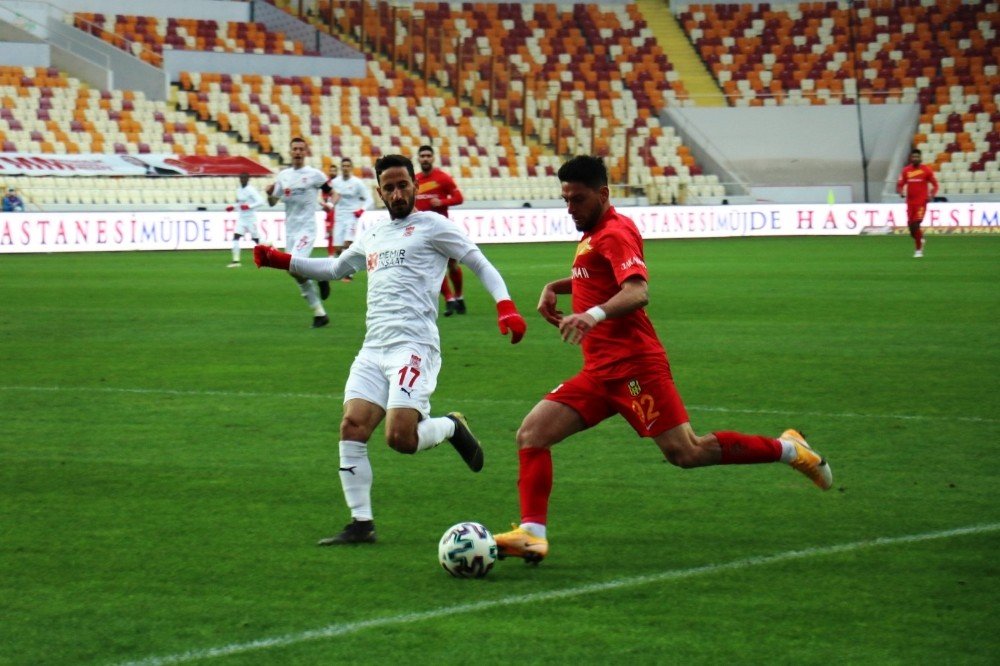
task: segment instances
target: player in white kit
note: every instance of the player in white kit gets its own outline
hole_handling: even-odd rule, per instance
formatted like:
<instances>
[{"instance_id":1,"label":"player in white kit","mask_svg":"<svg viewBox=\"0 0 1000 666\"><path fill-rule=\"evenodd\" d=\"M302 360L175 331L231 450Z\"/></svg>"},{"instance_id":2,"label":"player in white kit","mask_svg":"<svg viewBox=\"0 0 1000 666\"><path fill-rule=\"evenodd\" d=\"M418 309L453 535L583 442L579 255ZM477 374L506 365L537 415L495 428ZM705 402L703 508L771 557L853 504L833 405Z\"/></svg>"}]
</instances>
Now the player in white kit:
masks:
<instances>
[{"instance_id":1,"label":"player in white kit","mask_svg":"<svg viewBox=\"0 0 1000 666\"><path fill-rule=\"evenodd\" d=\"M337 279L363 269L368 271L366 334L362 347L351 367L344 394L344 413L340 428L340 478L352 520L339 534L319 541L320 546L376 541L371 502L372 471L366 447L373 430L384 420L387 445L402 453L414 453L435 447L447 438L474 473L483 467L483 452L462 414L454 411L443 417L430 417L430 398L436 386L441 360L438 325L438 293L450 257L466 264L497 302L498 323L501 334L511 333L511 343L520 342L527 325L510 298L503 278L459 225L436 213L415 211L414 169L411 161L402 155L386 155L375 162L379 196L387 206L391 218L374 226L338 257L310 259L283 253L270 246L256 245L254 255L257 266L283 269L318 279Z\"/></svg>"},{"instance_id":2,"label":"player in white kit","mask_svg":"<svg viewBox=\"0 0 1000 666\"><path fill-rule=\"evenodd\" d=\"M255 245L260 243L256 223L256 209L264 205L265 201L263 197L254 186L249 184L249 175L244 172L239 175L240 186L236 193L236 204L225 207L227 212L239 211L237 223L233 236L232 249L232 261L226 267L237 268L241 266L240 255L240 239L245 235L250 235Z\"/></svg>"},{"instance_id":3,"label":"player in white kit","mask_svg":"<svg viewBox=\"0 0 1000 666\"><path fill-rule=\"evenodd\" d=\"M275 182L267 188L268 202L271 207L283 200L285 207L285 248L292 255L298 257L310 257L316 236L316 215L319 191L329 191L326 175L320 170L304 165L308 149L306 142L300 138L293 138L290 143L292 166L279 172ZM322 304L329 294L329 281L314 282L295 273L291 273L299 285L300 292L314 313L312 328L319 328L329 324L329 318Z\"/></svg>"},{"instance_id":4,"label":"player in white kit","mask_svg":"<svg viewBox=\"0 0 1000 666\"><path fill-rule=\"evenodd\" d=\"M346 157L341 160L340 174L331 180L328 184L337 195L334 206L333 247L337 256L354 242L358 220L366 210L370 210L374 204L369 188L366 183L357 177L353 176L353 161Z\"/></svg>"}]
</instances>

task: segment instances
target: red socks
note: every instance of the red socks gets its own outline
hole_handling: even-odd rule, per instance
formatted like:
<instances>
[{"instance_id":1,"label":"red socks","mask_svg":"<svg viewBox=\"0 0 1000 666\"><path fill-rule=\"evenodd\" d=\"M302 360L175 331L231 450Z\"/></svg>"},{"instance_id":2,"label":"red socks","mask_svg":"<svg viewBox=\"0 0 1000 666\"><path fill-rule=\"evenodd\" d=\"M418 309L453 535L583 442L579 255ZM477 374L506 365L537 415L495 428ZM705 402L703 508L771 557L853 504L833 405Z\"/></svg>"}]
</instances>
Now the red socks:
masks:
<instances>
[{"instance_id":1,"label":"red socks","mask_svg":"<svg viewBox=\"0 0 1000 666\"><path fill-rule=\"evenodd\" d=\"M780 443L777 439L756 435L747 435L742 433L730 431L719 431L713 433L719 442L722 453L720 464L749 464L775 462L780 459L782 448Z\"/></svg>"},{"instance_id":2,"label":"red socks","mask_svg":"<svg viewBox=\"0 0 1000 666\"><path fill-rule=\"evenodd\" d=\"M553 474L551 451L546 448L525 448L518 451L519 459L519 473L518 486L521 510L521 523L537 523L543 525L547 523L548 503L552 488Z\"/></svg>"},{"instance_id":3,"label":"red socks","mask_svg":"<svg viewBox=\"0 0 1000 666\"><path fill-rule=\"evenodd\" d=\"M454 296L449 284L448 276L446 275L443 281L441 288L441 293L447 302L451 300L455 297Z\"/></svg>"},{"instance_id":4,"label":"red socks","mask_svg":"<svg viewBox=\"0 0 1000 666\"><path fill-rule=\"evenodd\" d=\"M454 290L454 294L456 298L462 298L463 292L463 272L461 266L456 263L455 266L448 270Z\"/></svg>"}]
</instances>

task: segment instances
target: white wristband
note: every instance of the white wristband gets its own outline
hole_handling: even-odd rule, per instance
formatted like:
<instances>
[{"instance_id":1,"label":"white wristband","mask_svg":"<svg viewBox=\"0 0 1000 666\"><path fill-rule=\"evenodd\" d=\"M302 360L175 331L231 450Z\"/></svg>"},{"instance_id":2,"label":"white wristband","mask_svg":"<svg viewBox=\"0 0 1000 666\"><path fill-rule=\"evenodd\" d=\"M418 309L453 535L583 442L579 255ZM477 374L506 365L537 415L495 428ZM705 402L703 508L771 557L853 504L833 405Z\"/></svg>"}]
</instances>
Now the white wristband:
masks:
<instances>
[{"instance_id":1,"label":"white wristband","mask_svg":"<svg viewBox=\"0 0 1000 666\"><path fill-rule=\"evenodd\" d=\"M599 306L594 306L586 311L586 315L587 314L594 318L596 323L599 323L607 318L606 312Z\"/></svg>"}]
</instances>

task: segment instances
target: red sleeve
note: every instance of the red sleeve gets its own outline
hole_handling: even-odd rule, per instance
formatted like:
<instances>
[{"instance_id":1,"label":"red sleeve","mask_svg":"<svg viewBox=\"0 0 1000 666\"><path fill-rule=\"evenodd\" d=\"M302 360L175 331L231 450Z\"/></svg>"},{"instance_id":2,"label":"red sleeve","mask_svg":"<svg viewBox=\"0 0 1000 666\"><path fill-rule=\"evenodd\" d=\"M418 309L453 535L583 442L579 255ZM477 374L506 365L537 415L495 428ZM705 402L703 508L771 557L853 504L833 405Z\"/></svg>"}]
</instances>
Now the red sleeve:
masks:
<instances>
[{"instance_id":1,"label":"red sleeve","mask_svg":"<svg viewBox=\"0 0 1000 666\"><path fill-rule=\"evenodd\" d=\"M444 196L442 197L443 205L448 207L462 204L464 199L454 180L447 174L440 172L438 182L442 184L444 191Z\"/></svg>"},{"instance_id":2,"label":"red sleeve","mask_svg":"<svg viewBox=\"0 0 1000 666\"><path fill-rule=\"evenodd\" d=\"M902 194L908 167L909 166L905 166L901 172L899 177L897 181L896 189L898 193Z\"/></svg>"}]
</instances>

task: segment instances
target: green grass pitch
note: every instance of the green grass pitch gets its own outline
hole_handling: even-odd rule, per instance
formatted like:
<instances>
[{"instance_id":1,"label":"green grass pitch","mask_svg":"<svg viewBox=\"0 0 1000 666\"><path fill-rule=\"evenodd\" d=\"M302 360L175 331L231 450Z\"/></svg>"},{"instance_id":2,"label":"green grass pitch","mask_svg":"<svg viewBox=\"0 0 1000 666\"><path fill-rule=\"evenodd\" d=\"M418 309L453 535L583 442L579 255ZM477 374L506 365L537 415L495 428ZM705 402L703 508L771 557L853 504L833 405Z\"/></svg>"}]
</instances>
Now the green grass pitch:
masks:
<instances>
[{"instance_id":1,"label":"green grass pitch","mask_svg":"<svg viewBox=\"0 0 1000 666\"><path fill-rule=\"evenodd\" d=\"M518 518L514 432L533 403L580 367L579 353L533 312L542 283L568 274L573 244L485 246L530 324L526 340L515 347L499 336L490 297L466 270L467 315L440 319L444 363L433 411L463 410L486 449L486 469L473 476L448 445L411 457L387 449L380 428L371 441L378 545L319 549L314 543L348 522L336 472L342 383L364 335L364 278L332 285L330 328L310 330L310 314L289 278L275 271L227 270L228 252L0 256L0 664L145 664L520 663L990 664L1000 655L998 453L1000 441L1000 237L932 237L923 260L913 260L909 238L870 237L649 242L650 314L665 344L696 432L730 429L773 435L790 426L801 428L832 464L836 486L825 494L785 465L765 465L682 470L663 462L655 447L615 418L554 448L555 484L550 514L551 557L538 567L503 560L483 581L453 580L436 564L436 540L455 521L477 520L500 532Z\"/></svg>"}]
</instances>

